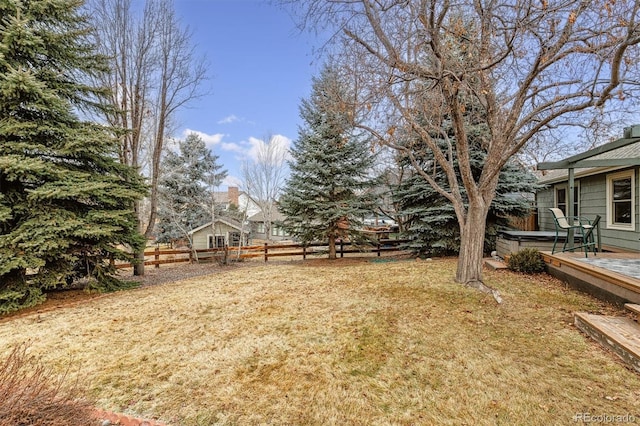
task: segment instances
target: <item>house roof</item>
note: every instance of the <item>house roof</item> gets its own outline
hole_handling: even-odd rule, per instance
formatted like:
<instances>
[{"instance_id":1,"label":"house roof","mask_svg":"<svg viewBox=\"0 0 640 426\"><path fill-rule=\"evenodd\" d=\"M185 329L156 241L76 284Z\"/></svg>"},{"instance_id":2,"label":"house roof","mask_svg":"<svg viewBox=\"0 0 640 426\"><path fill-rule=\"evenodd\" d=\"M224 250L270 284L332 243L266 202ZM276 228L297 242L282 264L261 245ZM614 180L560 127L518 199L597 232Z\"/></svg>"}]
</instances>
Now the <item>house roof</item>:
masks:
<instances>
[{"instance_id":1,"label":"house roof","mask_svg":"<svg viewBox=\"0 0 640 426\"><path fill-rule=\"evenodd\" d=\"M557 162L539 163L538 170L544 170L545 174L538 180L540 184L550 183L567 180L568 176L568 168L574 168L575 177L582 177L640 164L640 138L623 138L582 153Z\"/></svg>"},{"instance_id":2,"label":"house roof","mask_svg":"<svg viewBox=\"0 0 640 426\"><path fill-rule=\"evenodd\" d=\"M218 218L214 221L217 223L222 223L227 225L239 231L244 231L241 223L235 220L228 218ZM206 228L211 226L213 222L209 222L190 231L187 233L192 234ZM248 231L245 227L244 232Z\"/></svg>"},{"instance_id":3,"label":"house roof","mask_svg":"<svg viewBox=\"0 0 640 426\"><path fill-rule=\"evenodd\" d=\"M280 221L284 221L286 217L278 210L277 205L274 207L276 207L274 211L272 212L272 216L271 221L274 222ZM263 217L261 212L259 212L249 217L247 220L251 222L263 222Z\"/></svg>"},{"instance_id":4,"label":"house roof","mask_svg":"<svg viewBox=\"0 0 640 426\"><path fill-rule=\"evenodd\" d=\"M237 186L229 186L227 191L216 191L213 193L215 202L218 204L233 204L238 205L240 196L247 195L244 191L240 191Z\"/></svg>"}]
</instances>

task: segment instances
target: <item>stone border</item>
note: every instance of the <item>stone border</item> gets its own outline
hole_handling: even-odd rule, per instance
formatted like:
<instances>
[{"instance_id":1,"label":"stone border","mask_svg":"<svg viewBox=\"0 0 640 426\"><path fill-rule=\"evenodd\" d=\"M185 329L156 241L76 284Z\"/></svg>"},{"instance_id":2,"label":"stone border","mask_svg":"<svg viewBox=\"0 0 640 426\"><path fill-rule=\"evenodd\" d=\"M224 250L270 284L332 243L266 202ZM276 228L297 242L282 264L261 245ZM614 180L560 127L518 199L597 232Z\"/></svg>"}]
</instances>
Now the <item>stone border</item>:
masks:
<instances>
[{"instance_id":1,"label":"stone border","mask_svg":"<svg viewBox=\"0 0 640 426\"><path fill-rule=\"evenodd\" d=\"M122 414L97 409L94 412L94 416L101 422L100 426L113 426L117 425L124 426L167 426L166 424L155 420L141 419L135 418Z\"/></svg>"}]
</instances>

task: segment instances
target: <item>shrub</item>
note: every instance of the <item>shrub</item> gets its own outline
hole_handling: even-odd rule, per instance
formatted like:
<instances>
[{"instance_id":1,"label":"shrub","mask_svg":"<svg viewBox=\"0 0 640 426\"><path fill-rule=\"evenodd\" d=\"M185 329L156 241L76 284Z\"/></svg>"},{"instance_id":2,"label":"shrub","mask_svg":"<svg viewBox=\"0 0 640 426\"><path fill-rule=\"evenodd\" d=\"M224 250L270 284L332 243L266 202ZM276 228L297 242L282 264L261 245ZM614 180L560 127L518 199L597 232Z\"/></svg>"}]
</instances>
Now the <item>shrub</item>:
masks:
<instances>
[{"instance_id":1,"label":"shrub","mask_svg":"<svg viewBox=\"0 0 640 426\"><path fill-rule=\"evenodd\" d=\"M25 284L23 285L13 285L6 288L0 288L0 315L12 312L29 307L34 306L44 301L45 297L40 288Z\"/></svg>"},{"instance_id":2,"label":"shrub","mask_svg":"<svg viewBox=\"0 0 640 426\"><path fill-rule=\"evenodd\" d=\"M14 348L0 365L0 426L84 426L97 424L97 420L94 416L91 404L79 396L80 392L77 387L67 388L63 386L63 377L57 380L52 372L34 357L27 354L27 345L23 344Z\"/></svg>"},{"instance_id":3,"label":"shrub","mask_svg":"<svg viewBox=\"0 0 640 426\"><path fill-rule=\"evenodd\" d=\"M514 253L508 258L507 265L509 269L517 272L528 273L528 274L544 272L545 270L545 264L541 254L537 249L529 248L525 248L515 253Z\"/></svg>"}]
</instances>

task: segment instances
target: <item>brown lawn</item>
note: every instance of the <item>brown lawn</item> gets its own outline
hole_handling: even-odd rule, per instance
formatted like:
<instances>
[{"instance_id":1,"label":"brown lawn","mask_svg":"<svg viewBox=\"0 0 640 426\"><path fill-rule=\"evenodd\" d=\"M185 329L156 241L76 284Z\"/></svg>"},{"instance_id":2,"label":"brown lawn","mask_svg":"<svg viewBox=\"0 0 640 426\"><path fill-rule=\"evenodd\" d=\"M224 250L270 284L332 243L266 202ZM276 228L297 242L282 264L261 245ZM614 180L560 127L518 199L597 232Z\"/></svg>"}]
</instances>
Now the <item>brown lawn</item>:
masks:
<instances>
[{"instance_id":1,"label":"brown lawn","mask_svg":"<svg viewBox=\"0 0 640 426\"><path fill-rule=\"evenodd\" d=\"M640 421L640 377L573 327L573 311L610 312L616 309L592 298L564 288L561 283L546 276L529 277L502 271L486 271L486 283L499 289L505 301L500 307L490 297L452 282L456 260L374 262L344 258L337 261L280 262L226 270L213 275L108 295L71 306L22 316L0 322L0 352L28 340L31 350L61 373L70 368L69 380L78 379L101 408L161 420L173 425L291 425L571 424L578 413L614 416L632 415Z\"/></svg>"}]
</instances>

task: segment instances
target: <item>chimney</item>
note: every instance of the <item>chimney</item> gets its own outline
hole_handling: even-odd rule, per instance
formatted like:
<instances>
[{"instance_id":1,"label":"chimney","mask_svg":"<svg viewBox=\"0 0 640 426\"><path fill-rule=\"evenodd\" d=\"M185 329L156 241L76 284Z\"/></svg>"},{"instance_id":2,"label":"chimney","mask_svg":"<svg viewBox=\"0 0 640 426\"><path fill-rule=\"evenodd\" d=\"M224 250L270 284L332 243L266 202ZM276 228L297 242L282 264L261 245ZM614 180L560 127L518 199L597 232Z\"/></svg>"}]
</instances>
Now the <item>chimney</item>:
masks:
<instances>
[{"instance_id":1,"label":"chimney","mask_svg":"<svg viewBox=\"0 0 640 426\"><path fill-rule=\"evenodd\" d=\"M627 139L640 137L640 125L632 125L634 126L624 128L624 133L623 138Z\"/></svg>"},{"instance_id":2,"label":"chimney","mask_svg":"<svg viewBox=\"0 0 640 426\"><path fill-rule=\"evenodd\" d=\"M228 195L229 203L234 205L239 208L239 188L237 187L228 187Z\"/></svg>"}]
</instances>

